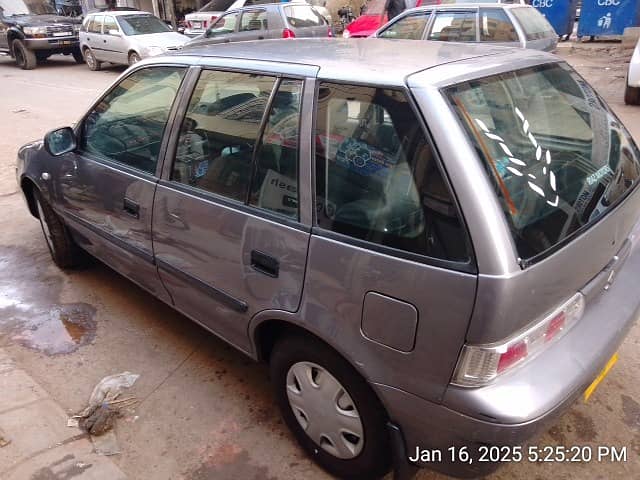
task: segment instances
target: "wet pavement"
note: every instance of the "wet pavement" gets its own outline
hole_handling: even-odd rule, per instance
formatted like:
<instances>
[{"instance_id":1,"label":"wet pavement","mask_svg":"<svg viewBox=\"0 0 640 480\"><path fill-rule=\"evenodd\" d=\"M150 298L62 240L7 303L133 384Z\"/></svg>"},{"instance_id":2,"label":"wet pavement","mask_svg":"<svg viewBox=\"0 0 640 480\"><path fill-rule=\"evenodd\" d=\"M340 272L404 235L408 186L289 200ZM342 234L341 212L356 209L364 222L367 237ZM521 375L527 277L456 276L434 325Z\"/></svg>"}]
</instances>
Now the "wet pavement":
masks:
<instances>
[{"instance_id":1,"label":"wet pavement","mask_svg":"<svg viewBox=\"0 0 640 480\"><path fill-rule=\"evenodd\" d=\"M111 458L130 479L183 480L325 479L329 477L304 455L281 421L272 396L265 366L256 364L100 263L67 274L52 264L37 221L30 216L16 188L13 165L16 151L21 144L39 137L52 128L73 123L96 97L123 69L93 72L66 59L53 61L28 73L14 68L8 59L0 57L0 220L0 347L67 413L82 410L94 386L102 377L127 370L142 375L131 391L140 399L136 411L119 419L115 430L123 453ZM620 350L620 360L587 404L578 403L534 444L542 446L611 446L628 448L627 462L521 463L507 465L490 478L499 479L548 479L640 478L640 389L637 370L640 363L640 326L636 326ZM640 142L640 107L622 106L625 59L595 59L585 55L568 54L568 58L606 98ZM62 456L23 475L28 480L59 479L60 467L55 464ZM424 471L417 477L422 480L445 477ZM64 467L73 477L74 468L67 459Z\"/></svg>"}]
</instances>

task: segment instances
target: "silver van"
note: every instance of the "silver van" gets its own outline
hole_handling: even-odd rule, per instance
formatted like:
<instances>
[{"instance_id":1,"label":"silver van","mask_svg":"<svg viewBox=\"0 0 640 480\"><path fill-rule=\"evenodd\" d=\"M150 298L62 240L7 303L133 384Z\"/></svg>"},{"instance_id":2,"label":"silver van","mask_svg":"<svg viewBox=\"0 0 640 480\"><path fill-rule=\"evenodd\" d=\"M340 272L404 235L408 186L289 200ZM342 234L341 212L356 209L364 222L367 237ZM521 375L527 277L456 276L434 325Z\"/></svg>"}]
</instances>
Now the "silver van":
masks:
<instances>
[{"instance_id":1,"label":"silver van","mask_svg":"<svg viewBox=\"0 0 640 480\"><path fill-rule=\"evenodd\" d=\"M425 6L407 10L380 28L373 36L378 38L490 43L494 45L512 46L547 51L555 51L559 36L544 16L536 9L527 5L500 3L488 3L476 2Z\"/></svg>"},{"instance_id":2,"label":"silver van","mask_svg":"<svg viewBox=\"0 0 640 480\"><path fill-rule=\"evenodd\" d=\"M18 150L17 179L32 215L39 220L55 264L71 269L91 254L252 358L269 363L275 395L284 419L304 449L319 465L340 478L377 478L394 466L399 473L418 465L460 476L477 476L496 468L501 461L534 461L545 453L520 444L555 420L579 397L588 398L615 360L618 347L640 313L638 278L640 271L640 151L625 128L589 84L559 58L539 51L449 43L400 41L311 39L296 41L241 42L144 60L125 72L72 127L59 128Z\"/></svg>"}]
</instances>

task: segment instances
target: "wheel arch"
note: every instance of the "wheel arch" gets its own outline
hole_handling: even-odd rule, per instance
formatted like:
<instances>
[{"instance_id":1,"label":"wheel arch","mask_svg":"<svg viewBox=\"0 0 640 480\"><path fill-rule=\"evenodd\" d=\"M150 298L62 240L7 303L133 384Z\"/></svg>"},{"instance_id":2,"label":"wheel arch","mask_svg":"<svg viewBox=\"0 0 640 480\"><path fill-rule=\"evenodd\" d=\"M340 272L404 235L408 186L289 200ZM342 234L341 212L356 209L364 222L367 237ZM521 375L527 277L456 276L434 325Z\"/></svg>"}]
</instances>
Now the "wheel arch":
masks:
<instances>
[{"instance_id":1,"label":"wheel arch","mask_svg":"<svg viewBox=\"0 0 640 480\"><path fill-rule=\"evenodd\" d=\"M14 40L24 40L24 35L17 27L11 27L7 32L7 42L11 57L15 56L14 55L13 48L13 44Z\"/></svg>"},{"instance_id":2,"label":"wheel arch","mask_svg":"<svg viewBox=\"0 0 640 480\"><path fill-rule=\"evenodd\" d=\"M23 177L21 180L20 185L26 200L29 210L31 214L34 218L39 218L38 210L36 204L35 196L35 192L38 188L36 184L33 180L28 177Z\"/></svg>"}]
</instances>

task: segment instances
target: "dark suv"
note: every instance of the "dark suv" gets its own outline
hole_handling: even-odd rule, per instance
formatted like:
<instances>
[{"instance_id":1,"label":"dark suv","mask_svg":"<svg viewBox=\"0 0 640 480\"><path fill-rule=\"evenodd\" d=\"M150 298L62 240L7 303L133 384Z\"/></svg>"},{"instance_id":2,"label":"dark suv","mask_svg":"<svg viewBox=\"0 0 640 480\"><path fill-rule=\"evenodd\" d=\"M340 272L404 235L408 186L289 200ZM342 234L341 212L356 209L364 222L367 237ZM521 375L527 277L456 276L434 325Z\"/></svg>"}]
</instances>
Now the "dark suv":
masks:
<instances>
[{"instance_id":1,"label":"dark suv","mask_svg":"<svg viewBox=\"0 0 640 480\"><path fill-rule=\"evenodd\" d=\"M23 69L27 70L35 68L38 62L44 61L53 54L71 54L78 63L84 62L79 46L78 34L81 24L81 19L58 16L52 5L46 0L0 0L0 52L8 53L16 60L16 64Z\"/></svg>"}]
</instances>

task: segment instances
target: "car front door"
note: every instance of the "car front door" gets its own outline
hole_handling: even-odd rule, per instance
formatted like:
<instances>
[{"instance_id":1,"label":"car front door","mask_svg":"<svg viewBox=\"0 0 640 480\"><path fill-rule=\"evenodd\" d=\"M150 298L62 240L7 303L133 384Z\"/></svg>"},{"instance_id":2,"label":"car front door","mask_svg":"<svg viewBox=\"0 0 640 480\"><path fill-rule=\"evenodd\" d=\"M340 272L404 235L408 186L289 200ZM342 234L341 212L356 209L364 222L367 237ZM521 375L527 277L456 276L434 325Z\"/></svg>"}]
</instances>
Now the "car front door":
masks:
<instances>
[{"instance_id":1,"label":"car front door","mask_svg":"<svg viewBox=\"0 0 640 480\"><path fill-rule=\"evenodd\" d=\"M268 308L294 312L299 306L305 269L310 219L301 222L298 191L299 163L300 144L306 152L311 144L300 141L300 130L310 129L309 115L301 115L303 80L279 79L275 76L217 70L203 70L189 102L182 107L186 112L179 131L172 133L173 162L165 160L165 172L156 193L153 216L153 236L156 259L160 274L178 309L242 350L251 351L247 325L254 314ZM306 204L310 210L310 200L305 192Z\"/></svg>"},{"instance_id":2,"label":"car front door","mask_svg":"<svg viewBox=\"0 0 640 480\"><path fill-rule=\"evenodd\" d=\"M478 42L477 21L478 9L457 9L455 10L436 10L427 37L428 40L464 42Z\"/></svg>"},{"instance_id":3,"label":"car front door","mask_svg":"<svg viewBox=\"0 0 640 480\"><path fill-rule=\"evenodd\" d=\"M119 64L128 64L128 51L125 37L114 17L108 15L104 17L102 40L105 58L107 58L109 62Z\"/></svg>"},{"instance_id":4,"label":"car front door","mask_svg":"<svg viewBox=\"0 0 640 480\"><path fill-rule=\"evenodd\" d=\"M160 168L158 161L162 154L165 127L186 68L175 66L160 66L140 69L129 74L108 92L90 111L76 128L78 144L77 150L60 157L57 172L53 175L56 207L62 212L68 225L79 234L79 240L87 250L123 274L161 298L168 299L166 292L162 286L154 264L151 231L152 205Z\"/></svg>"}]
</instances>

